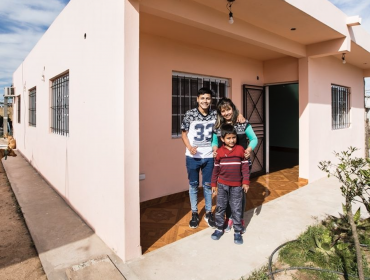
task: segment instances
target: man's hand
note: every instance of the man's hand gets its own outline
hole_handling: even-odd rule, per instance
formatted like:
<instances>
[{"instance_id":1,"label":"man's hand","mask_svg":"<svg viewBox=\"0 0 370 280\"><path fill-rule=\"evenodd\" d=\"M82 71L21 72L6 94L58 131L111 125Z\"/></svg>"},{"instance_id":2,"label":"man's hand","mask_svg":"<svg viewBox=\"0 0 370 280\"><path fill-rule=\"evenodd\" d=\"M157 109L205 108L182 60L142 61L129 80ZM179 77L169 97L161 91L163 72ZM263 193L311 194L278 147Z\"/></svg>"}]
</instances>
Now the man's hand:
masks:
<instances>
[{"instance_id":1,"label":"man's hand","mask_svg":"<svg viewBox=\"0 0 370 280\"><path fill-rule=\"evenodd\" d=\"M190 148L188 148L188 149L192 155L195 155L197 152L197 146L190 146Z\"/></svg>"},{"instance_id":2,"label":"man's hand","mask_svg":"<svg viewBox=\"0 0 370 280\"><path fill-rule=\"evenodd\" d=\"M249 189L249 185L243 184L242 187L245 193L247 193Z\"/></svg>"},{"instance_id":3,"label":"man's hand","mask_svg":"<svg viewBox=\"0 0 370 280\"><path fill-rule=\"evenodd\" d=\"M212 187L212 193L213 195L217 195L217 187Z\"/></svg>"}]
</instances>

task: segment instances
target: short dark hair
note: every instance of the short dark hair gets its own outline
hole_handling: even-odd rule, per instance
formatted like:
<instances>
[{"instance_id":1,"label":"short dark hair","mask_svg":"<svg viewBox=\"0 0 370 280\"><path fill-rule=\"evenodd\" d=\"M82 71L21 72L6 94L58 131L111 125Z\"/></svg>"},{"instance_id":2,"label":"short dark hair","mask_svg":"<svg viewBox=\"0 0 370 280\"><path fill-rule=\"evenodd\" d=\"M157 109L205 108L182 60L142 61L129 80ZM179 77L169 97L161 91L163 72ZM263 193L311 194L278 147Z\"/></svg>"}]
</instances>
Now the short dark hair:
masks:
<instances>
[{"instance_id":1,"label":"short dark hair","mask_svg":"<svg viewBox=\"0 0 370 280\"><path fill-rule=\"evenodd\" d=\"M231 124L226 123L226 124L221 125L221 137L223 138L228 134L232 134L237 135L237 133L235 127Z\"/></svg>"},{"instance_id":2,"label":"short dark hair","mask_svg":"<svg viewBox=\"0 0 370 280\"><path fill-rule=\"evenodd\" d=\"M198 98L200 95L206 94L210 94L212 98L213 92L211 89L204 87L203 87L199 89L197 94Z\"/></svg>"}]
</instances>

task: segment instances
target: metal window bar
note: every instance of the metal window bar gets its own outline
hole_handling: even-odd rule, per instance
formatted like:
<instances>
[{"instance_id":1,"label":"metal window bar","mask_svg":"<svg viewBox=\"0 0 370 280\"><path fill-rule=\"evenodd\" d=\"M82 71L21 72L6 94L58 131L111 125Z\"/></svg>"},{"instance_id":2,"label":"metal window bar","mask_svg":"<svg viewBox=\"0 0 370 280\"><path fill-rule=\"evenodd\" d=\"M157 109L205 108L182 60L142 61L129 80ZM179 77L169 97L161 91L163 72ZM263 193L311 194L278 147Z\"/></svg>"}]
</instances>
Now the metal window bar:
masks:
<instances>
[{"instance_id":1,"label":"metal window bar","mask_svg":"<svg viewBox=\"0 0 370 280\"><path fill-rule=\"evenodd\" d=\"M332 85L332 130L347 128L350 126L350 114L349 116L350 108L350 89L346 87L336 85Z\"/></svg>"},{"instance_id":2,"label":"metal window bar","mask_svg":"<svg viewBox=\"0 0 370 280\"><path fill-rule=\"evenodd\" d=\"M214 91L215 95L212 99L212 103L211 108L215 109L215 107L219 99L223 97L227 97L228 80L226 79L189 75L173 74L172 79L172 137L177 138L181 136L181 123L186 111L196 107L197 105L196 99L198 90L202 87L206 87L210 88Z\"/></svg>"},{"instance_id":3,"label":"metal window bar","mask_svg":"<svg viewBox=\"0 0 370 280\"><path fill-rule=\"evenodd\" d=\"M36 126L36 88L29 90L29 125L32 126Z\"/></svg>"},{"instance_id":4,"label":"metal window bar","mask_svg":"<svg viewBox=\"0 0 370 280\"><path fill-rule=\"evenodd\" d=\"M21 123L21 96L18 96L17 109L17 122L20 123Z\"/></svg>"},{"instance_id":5,"label":"metal window bar","mask_svg":"<svg viewBox=\"0 0 370 280\"><path fill-rule=\"evenodd\" d=\"M51 125L51 132L62 135L67 136L69 135L69 74L66 74L52 81L52 85L51 87L52 91L51 102L51 118L52 116Z\"/></svg>"}]
</instances>

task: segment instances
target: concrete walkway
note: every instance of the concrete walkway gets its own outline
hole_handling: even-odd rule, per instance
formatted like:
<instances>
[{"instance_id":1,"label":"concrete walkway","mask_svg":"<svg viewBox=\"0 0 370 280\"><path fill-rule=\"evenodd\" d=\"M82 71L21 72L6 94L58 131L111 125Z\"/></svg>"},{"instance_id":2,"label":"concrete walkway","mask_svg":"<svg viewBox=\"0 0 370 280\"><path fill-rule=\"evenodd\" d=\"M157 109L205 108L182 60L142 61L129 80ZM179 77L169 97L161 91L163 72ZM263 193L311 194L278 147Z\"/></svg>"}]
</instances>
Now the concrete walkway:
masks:
<instances>
[{"instance_id":1,"label":"concrete walkway","mask_svg":"<svg viewBox=\"0 0 370 280\"><path fill-rule=\"evenodd\" d=\"M334 179L321 179L302 188L247 212L245 216L247 227L243 245L234 245L233 240L233 233L227 233L218 241L213 241L209 236L214 232L210 228L137 258L124 264L79 217L18 152L18 157L2 160L11 185L16 196L35 244L48 279L94 279L161 280L194 280L207 279L218 280L239 279L266 264L269 256L275 248L286 241L294 239L318 218L322 218L327 214L337 215L341 210L342 199L338 182Z\"/></svg>"}]
</instances>

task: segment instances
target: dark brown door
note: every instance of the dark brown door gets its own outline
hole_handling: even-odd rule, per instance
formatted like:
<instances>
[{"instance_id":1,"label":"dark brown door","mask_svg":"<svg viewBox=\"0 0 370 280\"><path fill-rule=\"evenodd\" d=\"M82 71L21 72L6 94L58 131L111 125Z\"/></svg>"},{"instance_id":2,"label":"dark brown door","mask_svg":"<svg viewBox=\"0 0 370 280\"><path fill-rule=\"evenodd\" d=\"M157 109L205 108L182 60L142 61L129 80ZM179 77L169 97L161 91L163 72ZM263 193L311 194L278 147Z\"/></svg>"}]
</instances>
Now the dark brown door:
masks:
<instances>
[{"instance_id":1,"label":"dark brown door","mask_svg":"<svg viewBox=\"0 0 370 280\"><path fill-rule=\"evenodd\" d=\"M247 119L251 125L258 139L258 144L254 150L251 157L252 163L252 167L251 176L257 176L266 173L265 166L265 112L264 91L264 87L259 86L247 85L243 85L243 114Z\"/></svg>"}]
</instances>

